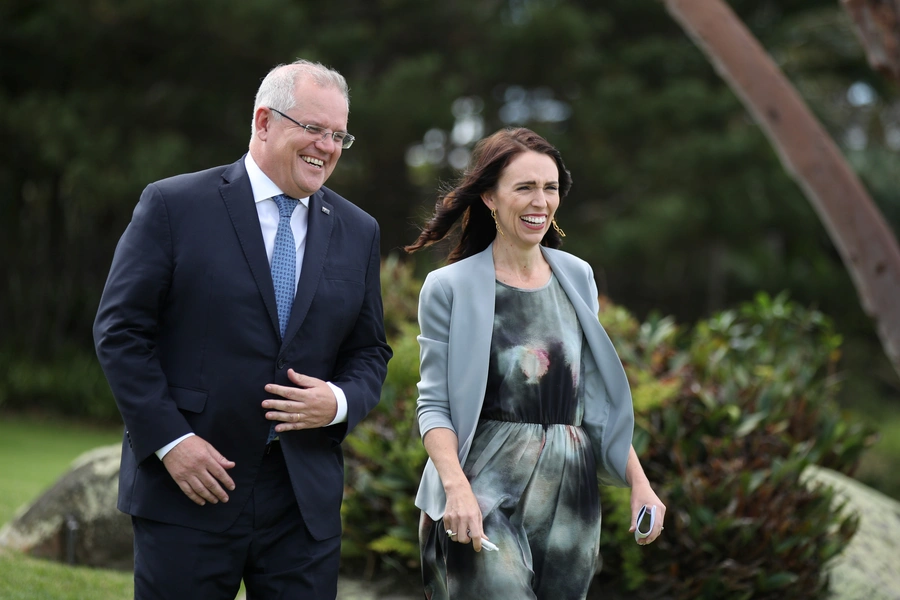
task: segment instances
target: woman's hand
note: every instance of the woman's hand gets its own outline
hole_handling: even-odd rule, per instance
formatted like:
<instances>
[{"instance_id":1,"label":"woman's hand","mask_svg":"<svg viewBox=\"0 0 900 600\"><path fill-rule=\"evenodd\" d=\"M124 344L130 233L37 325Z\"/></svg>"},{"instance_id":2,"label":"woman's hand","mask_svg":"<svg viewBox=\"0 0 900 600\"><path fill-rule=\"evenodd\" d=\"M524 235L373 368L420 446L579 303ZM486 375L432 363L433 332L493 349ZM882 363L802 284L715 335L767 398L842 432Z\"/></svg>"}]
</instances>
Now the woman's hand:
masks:
<instances>
[{"instance_id":1,"label":"woman's hand","mask_svg":"<svg viewBox=\"0 0 900 600\"><path fill-rule=\"evenodd\" d=\"M481 540L488 539L483 533L483 516L475 496L468 481L464 480L445 486L447 501L443 521L444 528L451 541L466 544L471 542L475 551L480 552L482 547Z\"/></svg>"},{"instance_id":2,"label":"woman's hand","mask_svg":"<svg viewBox=\"0 0 900 600\"><path fill-rule=\"evenodd\" d=\"M630 532L634 532L637 528L637 518L642 507L646 506L648 510L655 506L656 508L656 515L655 522L648 536L637 540L638 545L646 545L652 543L662 533L666 511L666 507L652 489L648 481L644 480L633 485L631 491L631 514L632 512Z\"/></svg>"},{"instance_id":3,"label":"woman's hand","mask_svg":"<svg viewBox=\"0 0 900 600\"><path fill-rule=\"evenodd\" d=\"M637 518L641 510L645 505L649 511L656 506L656 519L648 536L636 540L639 545L646 545L652 543L661 533L664 528L664 523L666 511L666 507L653 490L644 472L634 448L632 446L626 467L626 477L631 489L631 526L629 531L633 533L637 528Z\"/></svg>"},{"instance_id":4,"label":"woman's hand","mask_svg":"<svg viewBox=\"0 0 900 600\"><path fill-rule=\"evenodd\" d=\"M446 502L443 520L444 535L448 535L451 541L467 544L471 542L476 552L480 552L482 539L488 539L483 532L482 514L470 484L461 467L457 456L458 440L454 431L446 428L433 428L426 433L423 440L426 450L434 463L443 484L446 497Z\"/></svg>"}]
</instances>

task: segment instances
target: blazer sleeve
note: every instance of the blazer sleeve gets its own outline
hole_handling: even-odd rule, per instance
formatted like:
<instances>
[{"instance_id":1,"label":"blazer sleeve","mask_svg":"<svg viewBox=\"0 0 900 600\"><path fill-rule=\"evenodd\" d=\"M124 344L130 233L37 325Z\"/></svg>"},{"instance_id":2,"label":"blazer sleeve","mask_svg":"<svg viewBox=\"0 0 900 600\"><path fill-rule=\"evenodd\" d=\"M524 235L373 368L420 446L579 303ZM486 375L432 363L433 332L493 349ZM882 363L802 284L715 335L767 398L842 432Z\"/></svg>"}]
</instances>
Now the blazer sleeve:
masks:
<instances>
[{"instance_id":1,"label":"blazer sleeve","mask_svg":"<svg viewBox=\"0 0 900 600\"><path fill-rule=\"evenodd\" d=\"M631 445L634 422L632 402L626 374L614 347L598 320L597 325L608 348L588 362L594 367L585 373L586 378L598 378L602 383L597 390L587 390L586 410L583 425L588 434L595 442L593 446L597 468L598 480L601 484L629 488L626 477L626 467ZM585 298L596 320L599 316L599 293L592 269L586 265L587 286L589 290L589 297ZM601 407L599 415L587 409L587 406ZM605 363L607 377L602 376L601 362Z\"/></svg>"},{"instance_id":2,"label":"blazer sleeve","mask_svg":"<svg viewBox=\"0 0 900 600\"><path fill-rule=\"evenodd\" d=\"M448 354L452 300L438 277L432 273L427 276L420 292L418 311L418 317L421 333L417 338L420 348L420 380L418 384L417 419L422 437L432 429L441 427L456 431L451 421L448 379Z\"/></svg>"},{"instance_id":3,"label":"blazer sleeve","mask_svg":"<svg viewBox=\"0 0 900 600\"><path fill-rule=\"evenodd\" d=\"M341 345L336 362L332 382L344 391L347 401L347 421L328 427L328 435L333 437L338 444L379 402L382 387L387 371L387 364L393 353L387 343L384 326L380 276L380 236L377 224L373 221L373 234L370 244L368 264L366 269L365 292L361 309L350 335Z\"/></svg>"},{"instance_id":4,"label":"blazer sleeve","mask_svg":"<svg viewBox=\"0 0 900 600\"><path fill-rule=\"evenodd\" d=\"M118 243L93 327L96 352L124 421L130 445L139 463L170 442L190 432L191 428L170 395L167 381L158 356L156 343L160 320L171 284L174 265L174 253L168 214L163 196L155 185L149 185L144 191L134 211L132 219Z\"/></svg>"}]
</instances>

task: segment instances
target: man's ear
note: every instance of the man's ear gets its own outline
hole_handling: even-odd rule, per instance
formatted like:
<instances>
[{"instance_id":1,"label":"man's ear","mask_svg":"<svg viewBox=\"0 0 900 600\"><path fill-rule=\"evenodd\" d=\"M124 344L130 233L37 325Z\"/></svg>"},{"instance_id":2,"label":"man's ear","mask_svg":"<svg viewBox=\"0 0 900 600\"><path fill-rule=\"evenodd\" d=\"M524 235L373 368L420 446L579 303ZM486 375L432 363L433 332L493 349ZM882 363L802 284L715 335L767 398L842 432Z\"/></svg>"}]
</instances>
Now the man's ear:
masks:
<instances>
[{"instance_id":1,"label":"man's ear","mask_svg":"<svg viewBox=\"0 0 900 600\"><path fill-rule=\"evenodd\" d=\"M271 111L266 108L261 106L256 111L254 114L255 134L260 140L266 140L268 136L268 131L272 121Z\"/></svg>"}]
</instances>

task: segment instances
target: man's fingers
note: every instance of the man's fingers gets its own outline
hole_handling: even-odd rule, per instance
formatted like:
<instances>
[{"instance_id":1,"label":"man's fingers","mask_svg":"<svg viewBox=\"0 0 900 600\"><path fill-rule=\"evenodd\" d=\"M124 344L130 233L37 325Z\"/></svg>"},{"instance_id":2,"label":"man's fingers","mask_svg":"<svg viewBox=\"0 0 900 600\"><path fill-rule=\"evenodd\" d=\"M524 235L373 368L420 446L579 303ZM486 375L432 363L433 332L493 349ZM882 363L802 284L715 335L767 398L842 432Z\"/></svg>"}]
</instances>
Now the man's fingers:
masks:
<instances>
[{"instance_id":1,"label":"man's fingers","mask_svg":"<svg viewBox=\"0 0 900 600\"><path fill-rule=\"evenodd\" d=\"M229 490L235 490L235 485L232 479L221 465L215 465L209 472L215 479L211 482L218 487L219 482ZM230 461L226 461L232 465L233 467L234 463ZM222 501L227 501L227 497L226 499ZM225 468L231 468L230 466Z\"/></svg>"},{"instance_id":2,"label":"man's fingers","mask_svg":"<svg viewBox=\"0 0 900 600\"><path fill-rule=\"evenodd\" d=\"M186 481L179 481L177 483L179 487L188 498L197 504L201 506L205 505L206 501L198 495L197 495Z\"/></svg>"},{"instance_id":3,"label":"man's fingers","mask_svg":"<svg viewBox=\"0 0 900 600\"><path fill-rule=\"evenodd\" d=\"M213 475L220 481L226 484L221 475L224 474L226 478L230 479L227 474L223 472L221 469L230 469L234 467L235 463L226 458L213 447L210 445L210 453L215 461L222 468ZM229 489L233 489L233 483L232 483Z\"/></svg>"},{"instance_id":4,"label":"man's fingers","mask_svg":"<svg viewBox=\"0 0 900 600\"><path fill-rule=\"evenodd\" d=\"M189 480L189 484L192 490L199 496L208 502L216 504L220 501L215 494L208 488L205 482L196 477L194 477Z\"/></svg>"},{"instance_id":5,"label":"man's fingers","mask_svg":"<svg viewBox=\"0 0 900 600\"><path fill-rule=\"evenodd\" d=\"M200 483L206 493L200 494L214 504L220 502L228 502L229 498L227 493L221 486L218 481L209 474L200 478Z\"/></svg>"},{"instance_id":6,"label":"man's fingers","mask_svg":"<svg viewBox=\"0 0 900 600\"><path fill-rule=\"evenodd\" d=\"M306 406L306 398L299 398L295 400L285 400L271 399L265 400L262 405L264 408L274 412L270 413L274 415L294 414L300 409Z\"/></svg>"},{"instance_id":7,"label":"man's fingers","mask_svg":"<svg viewBox=\"0 0 900 600\"><path fill-rule=\"evenodd\" d=\"M292 369L288 369L288 378L299 387L312 387L322 381L322 380L313 377L298 373Z\"/></svg>"},{"instance_id":8,"label":"man's fingers","mask_svg":"<svg viewBox=\"0 0 900 600\"><path fill-rule=\"evenodd\" d=\"M186 438L164 457L164 464L179 487L189 499L201 506L210 503L227 502L229 498L222 485L233 491L236 486L226 470L232 468L235 463L227 459L210 444L197 436Z\"/></svg>"}]
</instances>

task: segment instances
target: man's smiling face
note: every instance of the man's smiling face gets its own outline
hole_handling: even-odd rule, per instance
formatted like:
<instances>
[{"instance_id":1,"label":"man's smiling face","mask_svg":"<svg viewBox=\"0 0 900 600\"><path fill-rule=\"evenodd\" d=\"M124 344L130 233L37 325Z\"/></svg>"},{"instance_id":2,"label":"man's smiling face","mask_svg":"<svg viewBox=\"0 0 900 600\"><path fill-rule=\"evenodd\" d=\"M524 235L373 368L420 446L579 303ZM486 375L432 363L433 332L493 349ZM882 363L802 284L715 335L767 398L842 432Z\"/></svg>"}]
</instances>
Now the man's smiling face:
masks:
<instances>
[{"instance_id":1,"label":"man's smiling face","mask_svg":"<svg viewBox=\"0 0 900 600\"><path fill-rule=\"evenodd\" d=\"M310 134L303 128L264 107L259 108L255 116L257 127L255 145L260 152L253 152L254 159L266 175L285 193L296 198L311 196L323 186L333 171L342 153L342 147L331 138L330 133L336 131L347 131L349 111L347 102L341 91L330 87L321 87L308 77L299 76L295 88L296 106L283 112L303 125L313 125L326 129L329 134L323 137Z\"/></svg>"}]
</instances>

